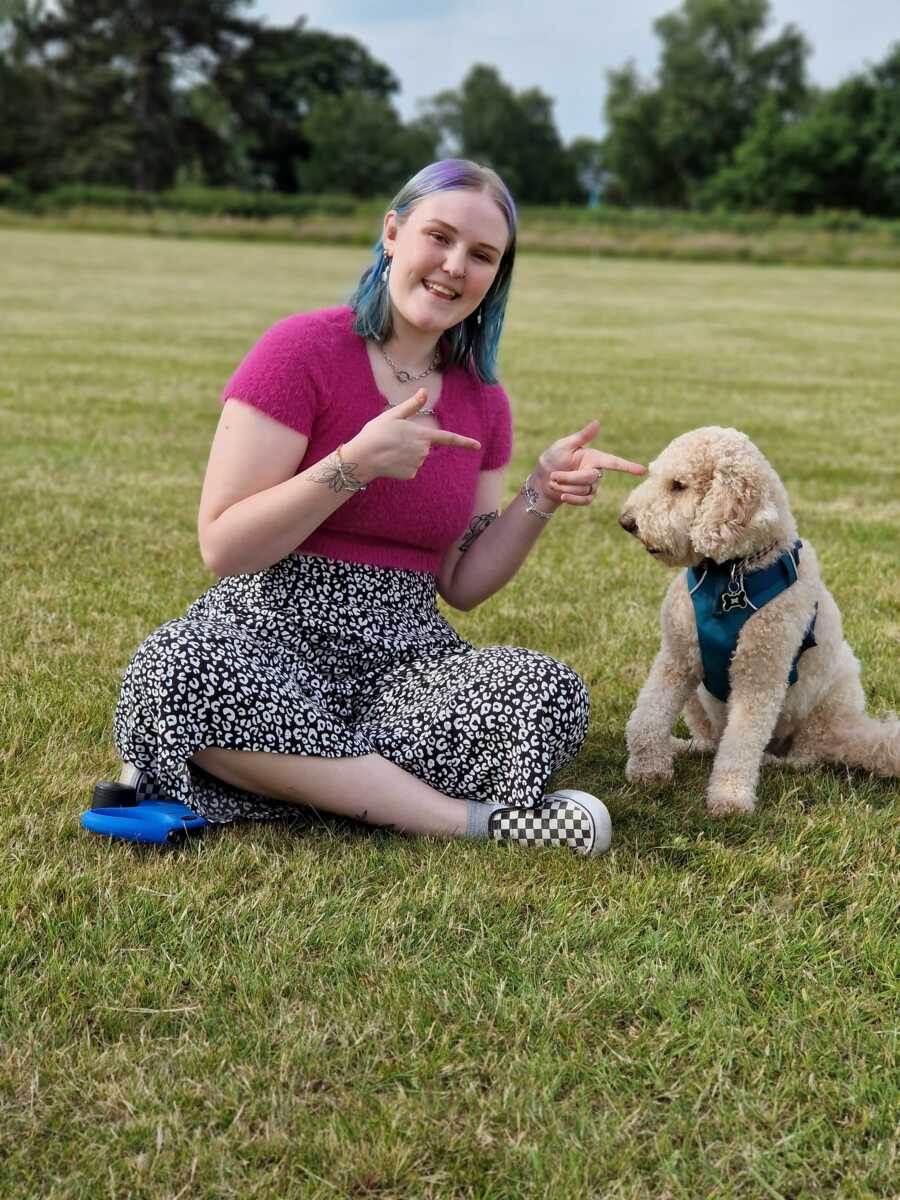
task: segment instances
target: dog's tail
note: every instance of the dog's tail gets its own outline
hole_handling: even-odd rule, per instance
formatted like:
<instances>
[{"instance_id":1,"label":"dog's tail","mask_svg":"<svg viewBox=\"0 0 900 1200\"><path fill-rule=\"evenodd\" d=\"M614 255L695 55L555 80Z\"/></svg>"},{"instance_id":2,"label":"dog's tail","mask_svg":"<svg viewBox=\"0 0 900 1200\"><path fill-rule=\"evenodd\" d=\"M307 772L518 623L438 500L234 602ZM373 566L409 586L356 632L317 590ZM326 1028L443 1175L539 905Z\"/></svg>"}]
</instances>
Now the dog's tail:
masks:
<instances>
[{"instance_id":1,"label":"dog's tail","mask_svg":"<svg viewBox=\"0 0 900 1200\"><path fill-rule=\"evenodd\" d=\"M830 730L828 743L824 755L829 761L863 769L887 778L900 777L900 721L892 711L879 720L862 713L848 713L844 720Z\"/></svg>"}]
</instances>

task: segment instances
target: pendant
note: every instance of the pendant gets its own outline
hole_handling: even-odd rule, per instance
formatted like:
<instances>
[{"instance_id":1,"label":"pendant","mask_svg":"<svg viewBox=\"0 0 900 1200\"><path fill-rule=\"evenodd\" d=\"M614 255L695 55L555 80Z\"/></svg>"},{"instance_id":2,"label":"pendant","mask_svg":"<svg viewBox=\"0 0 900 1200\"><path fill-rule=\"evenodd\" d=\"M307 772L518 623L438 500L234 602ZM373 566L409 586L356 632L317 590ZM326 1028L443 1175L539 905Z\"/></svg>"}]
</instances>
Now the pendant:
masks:
<instances>
[{"instance_id":1,"label":"pendant","mask_svg":"<svg viewBox=\"0 0 900 1200\"><path fill-rule=\"evenodd\" d=\"M722 612L726 613L740 609L745 609L750 603L744 585L744 576L739 564L735 563L732 567L729 582L726 589L722 594Z\"/></svg>"},{"instance_id":2,"label":"pendant","mask_svg":"<svg viewBox=\"0 0 900 1200\"><path fill-rule=\"evenodd\" d=\"M412 381L412 376L406 370L400 369L395 374L398 382L405 383Z\"/></svg>"},{"instance_id":3,"label":"pendant","mask_svg":"<svg viewBox=\"0 0 900 1200\"><path fill-rule=\"evenodd\" d=\"M742 581L737 585L731 583L722 595L722 613L728 613L734 610L745 609L748 605L749 601Z\"/></svg>"}]
</instances>

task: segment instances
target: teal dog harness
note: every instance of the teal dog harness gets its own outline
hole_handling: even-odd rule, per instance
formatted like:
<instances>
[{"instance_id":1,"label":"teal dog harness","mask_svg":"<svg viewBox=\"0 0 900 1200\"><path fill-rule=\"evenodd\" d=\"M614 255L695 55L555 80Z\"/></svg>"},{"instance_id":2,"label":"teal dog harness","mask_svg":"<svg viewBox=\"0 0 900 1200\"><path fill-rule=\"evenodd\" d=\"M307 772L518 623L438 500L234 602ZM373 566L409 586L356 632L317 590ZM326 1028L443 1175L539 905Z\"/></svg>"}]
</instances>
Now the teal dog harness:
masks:
<instances>
[{"instance_id":1,"label":"teal dog harness","mask_svg":"<svg viewBox=\"0 0 900 1200\"><path fill-rule=\"evenodd\" d=\"M775 562L763 570L743 574L748 561L744 559L718 564L709 559L687 571L688 586L694 608L704 673L704 684L708 691L722 701L727 701L730 691L729 669L743 625L762 607L797 581L801 542L799 540ZM798 678L797 665L802 653L816 645L814 634L817 611L817 604L790 669L788 684L792 685Z\"/></svg>"}]
</instances>

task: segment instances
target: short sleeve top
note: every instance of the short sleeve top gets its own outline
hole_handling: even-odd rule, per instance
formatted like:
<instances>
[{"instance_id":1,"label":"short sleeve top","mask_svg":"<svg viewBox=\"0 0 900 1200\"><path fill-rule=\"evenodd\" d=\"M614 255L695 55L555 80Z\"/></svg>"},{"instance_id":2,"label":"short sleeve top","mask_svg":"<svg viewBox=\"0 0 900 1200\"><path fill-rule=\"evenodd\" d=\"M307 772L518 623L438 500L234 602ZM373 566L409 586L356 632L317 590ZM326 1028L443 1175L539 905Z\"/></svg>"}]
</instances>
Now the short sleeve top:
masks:
<instances>
[{"instance_id":1,"label":"short sleeve top","mask_svg":"<svg viewBox=\"0 0 900 1200\"><path fill-rule=\"evenodd\" d=\"M445 552L471 521L479 472L506 466L511 454L511 417L508 397L500 385L484 385L472 371L456 366L445 369L435 417L442 427L480 441L481 451L435 445L413 480L377 479L351 497L294 551L353 562L436 573ZM385 411L386 403L375 382L364 339L353 331L354 314L348 306L290 316L274 325L247 354L223 390L221 400L238 399L308 438L306 453L297 466L298 473L327 457L338 445L350 441L368 421Z\"/></svg>"}]
</instances>

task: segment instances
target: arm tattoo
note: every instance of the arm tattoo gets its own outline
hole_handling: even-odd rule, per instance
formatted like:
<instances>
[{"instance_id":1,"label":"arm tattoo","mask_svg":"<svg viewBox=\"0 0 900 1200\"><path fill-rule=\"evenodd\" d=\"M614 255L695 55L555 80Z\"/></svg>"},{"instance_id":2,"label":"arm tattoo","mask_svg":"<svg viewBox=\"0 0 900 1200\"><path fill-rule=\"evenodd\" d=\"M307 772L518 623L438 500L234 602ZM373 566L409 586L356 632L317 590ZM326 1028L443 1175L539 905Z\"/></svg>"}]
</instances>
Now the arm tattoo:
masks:
<instances>
[{"instance_id":1,"label":"arm tattoo","mask_svg":"<svg viewBox=\"0 0 900 1200\"><path fill-rule=\"evenodd\" d=\"M459 547L460 553L465 553L472 546L475 541L499 516L499 510L487 513L476 515L472 520L468 529L465 534Z\"/></svg>"},{"instance_id":2,"label":"arm tattoo","mask_svg":"<svg viewBox=\"0 0 900 1200\"><path fill-rule=\"evenodd\" d=\"M361 483L355 473L358 464L344 461L340 455L340 447L316 466L310 476L314 481L324 483L332 490L336 492L346 491L357 492L364 491L367 485Z\"/></svg>"}]
</instances>

